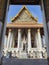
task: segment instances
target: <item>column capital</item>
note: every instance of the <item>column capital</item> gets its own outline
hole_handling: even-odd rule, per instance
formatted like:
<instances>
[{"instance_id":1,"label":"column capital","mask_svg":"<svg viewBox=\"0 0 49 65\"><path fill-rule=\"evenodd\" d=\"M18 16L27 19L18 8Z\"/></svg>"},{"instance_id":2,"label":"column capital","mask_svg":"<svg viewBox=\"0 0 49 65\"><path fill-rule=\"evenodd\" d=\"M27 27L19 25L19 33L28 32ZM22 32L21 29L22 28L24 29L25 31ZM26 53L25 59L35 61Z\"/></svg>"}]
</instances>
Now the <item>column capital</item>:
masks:
<instances>
[{"instance_id":1,"label":"column capital","mask_svg":"<svg viewBox=\"0 0 49 65\"><path fill-rule=\"evenodd\" d=\"M10 32L13 30L9 29L9 33Z\"/></svg>"},{"instance_id":2,"label":"column capital","mask_svg":"<svg viewBox=\"0 0 49 65\"><path fill-rule=\"evenodd\" d=\"M40 29L37 29L37 32L40 32Z\"/></svg>"},{"instance_id":3,"label":"column capital","mask_svg":"<svg viewBox=\"0 0 49 65\"><path fill-rule=\"evenodd\" d=\"M30 30L32 29L28 29L28 32L32 31Z\"/></svg>"},{"instance_id":4,"label":"column capital","mask_svg":"<svg viewBox=\"0 0 49 65\"><path fill-rule=\"evenodd\" d=\"M20 30L22 29L18 29L18 32L22 31Z\"/></svg>"}]
</instances>

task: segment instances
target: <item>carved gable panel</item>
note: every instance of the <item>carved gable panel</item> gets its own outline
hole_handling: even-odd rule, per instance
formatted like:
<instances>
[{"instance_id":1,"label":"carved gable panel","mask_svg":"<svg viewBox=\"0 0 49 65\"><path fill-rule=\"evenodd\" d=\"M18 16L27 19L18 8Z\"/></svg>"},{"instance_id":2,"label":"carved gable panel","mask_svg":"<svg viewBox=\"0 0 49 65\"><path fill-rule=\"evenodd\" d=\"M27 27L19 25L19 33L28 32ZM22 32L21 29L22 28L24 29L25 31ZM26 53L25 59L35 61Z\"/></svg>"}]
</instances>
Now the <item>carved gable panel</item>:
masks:
<instances>
[{"instance_id":1,"label":"carved gable panel","mask_svg":"<svg viewBox=\"0 0 49 65\"><path fill-rule=\"evenodd\" d=\"M27 10L24 9L19 15L15 21L16 22L35 22L35 20L28 14Z\"/></svg>"}]
</instances>

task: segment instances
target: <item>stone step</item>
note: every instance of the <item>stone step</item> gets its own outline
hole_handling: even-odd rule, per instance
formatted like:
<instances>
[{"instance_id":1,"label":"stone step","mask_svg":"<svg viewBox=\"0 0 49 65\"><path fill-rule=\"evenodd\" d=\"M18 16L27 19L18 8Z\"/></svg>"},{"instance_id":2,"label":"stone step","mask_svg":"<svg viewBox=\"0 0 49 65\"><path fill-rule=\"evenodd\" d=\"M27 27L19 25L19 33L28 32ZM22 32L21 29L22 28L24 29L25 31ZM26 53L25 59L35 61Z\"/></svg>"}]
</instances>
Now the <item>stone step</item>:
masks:
<instances>
[{"instance_id":1,"label":"stone step","mask_svg":"<svg viewBox=\"0 0 49 65\"><path fill-rule=\"evenodd\" d=\"M47 65L47 59L23 59L11 58L5 59L7 58L3 58L2 65Z\"/></svg>"},{"instance_id":2,"label":"stone step","mask_svg":"<svg viewBox=\"0 0 49 65\"><path fill-rule=\"evenodd\" d=\"M25 52L19 54L19 58L23 58L21 59L27 58L27 53L23 53Z\"/></svg>"}]
</instances>

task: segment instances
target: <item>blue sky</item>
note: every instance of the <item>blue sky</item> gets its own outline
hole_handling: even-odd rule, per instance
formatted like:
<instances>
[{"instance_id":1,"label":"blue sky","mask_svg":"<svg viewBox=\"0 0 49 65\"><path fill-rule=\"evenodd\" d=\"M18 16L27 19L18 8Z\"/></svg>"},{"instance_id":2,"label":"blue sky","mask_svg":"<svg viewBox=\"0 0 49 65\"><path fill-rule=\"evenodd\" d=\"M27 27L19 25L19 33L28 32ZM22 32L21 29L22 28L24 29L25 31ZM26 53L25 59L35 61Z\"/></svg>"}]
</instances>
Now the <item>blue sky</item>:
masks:
<instances>
[{"instance_id":1,"label":"blue sky","mask_svg":"<svg viewBox=\"0 0 49 65\"><path fill-rule=\"evenodd\" d=\"M31 12L33 16L38 18L38 22L41 23L42 23L42 14L40 6L36 5L26 5L27 9ZM22 5L11 5L10 4L8 13L7 17L7 21L8 23L11 22L11 18L12 18L19 12L22 7Z\"/></svg>"}]
</instances>

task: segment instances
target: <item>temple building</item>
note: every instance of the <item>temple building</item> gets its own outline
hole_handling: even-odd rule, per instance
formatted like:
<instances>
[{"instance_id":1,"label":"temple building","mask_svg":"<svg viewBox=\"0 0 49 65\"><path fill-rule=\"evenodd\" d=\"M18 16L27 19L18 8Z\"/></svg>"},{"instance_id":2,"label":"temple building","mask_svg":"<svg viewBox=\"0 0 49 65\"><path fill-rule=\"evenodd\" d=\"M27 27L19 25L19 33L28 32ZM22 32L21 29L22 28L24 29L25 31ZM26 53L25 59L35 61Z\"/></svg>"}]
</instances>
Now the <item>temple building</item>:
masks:
<instances>
[{"instance_id":1,"label":"temple building","mask_svg":"<svg viewBox=\"0 0 49 65\"><path fill-rule=\"evenodd\" d=\"M47 58L47 55L46 46L44 33L43 24L38 23L38 19L33 16L28 10L26 7L27 6L23 6L19 13L13 18L12 17L11 23L8 23L6 27L6 33L4 43L4 47L3 51L4 51L3 55L6 56L8 56L8 52L9 54L11 51L11 55L12 57L21 58L36 58L34 59L39 58Z\"/></svg>"}]
</instances>

